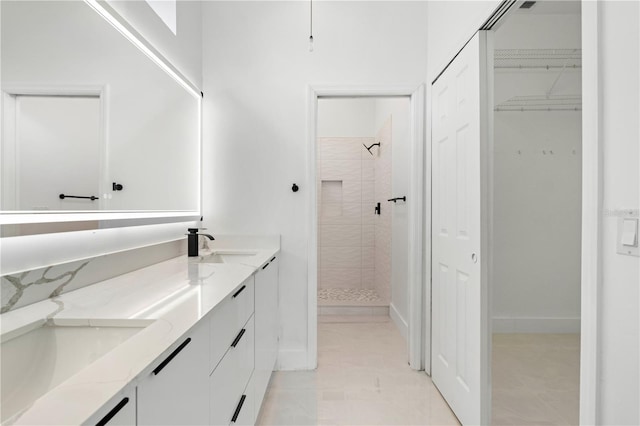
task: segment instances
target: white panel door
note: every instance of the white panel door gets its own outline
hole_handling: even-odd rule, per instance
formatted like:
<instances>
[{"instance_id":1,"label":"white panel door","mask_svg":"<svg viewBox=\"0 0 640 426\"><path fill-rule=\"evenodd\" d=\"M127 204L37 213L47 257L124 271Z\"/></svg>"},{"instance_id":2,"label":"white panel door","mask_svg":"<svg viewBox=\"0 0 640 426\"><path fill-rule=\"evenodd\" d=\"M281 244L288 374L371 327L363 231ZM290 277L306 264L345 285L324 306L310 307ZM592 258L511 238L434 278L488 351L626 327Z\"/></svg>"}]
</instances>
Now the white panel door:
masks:
<instances>
[{"instance_id":1,"label":"white panel door","mask_svg":"<svg viewBox=\"0 0 640 426\"><path fill-rule=\"evenodd\" d=\"M488 424L488 350L486 269L487 251L483 249L484 219L486 212L483 207L486 195L483 188L486 183L485 162L488 122L488 82L486 32L479 32L464 48L433 85L432 136L432 330L432 379L463 425Z\"/></svg>"}]
</instances>

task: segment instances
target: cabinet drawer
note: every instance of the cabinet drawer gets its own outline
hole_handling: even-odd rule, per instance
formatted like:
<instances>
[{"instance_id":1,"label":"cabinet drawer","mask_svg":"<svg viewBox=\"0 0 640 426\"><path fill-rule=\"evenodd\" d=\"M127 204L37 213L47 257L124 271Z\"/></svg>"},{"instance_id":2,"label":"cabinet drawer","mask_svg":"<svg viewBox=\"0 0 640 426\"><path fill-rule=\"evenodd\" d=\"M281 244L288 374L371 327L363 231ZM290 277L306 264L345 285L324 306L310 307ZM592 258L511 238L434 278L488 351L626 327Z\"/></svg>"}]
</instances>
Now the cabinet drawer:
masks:
<instances>
[{"instance_id":1,"label":"cabinet drawer","mask_svg":"<svg viewBox=\"0 0 640 426\"><path fill-rule=\"evenodd\" d=\"M255 404L253 388L254 389L253 383L250 380L239 400L234 413L235 420L232 418L231 426L254 426L256 418L255 415Z\"/></svg>"},{"instance_id":2,"label":"cabinet drawer","mask_svg":"<svg viewBox=\"0 0 640 426\"><path fill-rule=\"evenodd\" d=\"M119 394L110 401L88 420L83 424L92 426L95 425L107 425L111 426L126 425L131 425L136 424L136 391L135 387L130 387Z\"/></svg>"},{"instance_id":3,"label":"cabinet drawer","mask_svg":"<svg viewBox=\"0 0 640 426\"><path fill-rule=\"evenodd\" d=\"M211 335L210 346L210 367L209 371L212 371L220 361L243 326L254 312L254 277L252 276L246 280L231 294L226 299L220 303L212 313L210 319L210 331Z\"/></svg>"},{"instance_id":4,"label":"cabinet drawer","mask_svg":"<svg viewBox=\"0 0 640 426\"><path fill-rule=\"evenodd\" d=\"M210 424L215 425L229 425L234 415L236 409L254 369L254 317L252 316L244 327L244 332L238 341L236 346L229 349L209 378L210 394Z\"/></svg>"}]
</instances>

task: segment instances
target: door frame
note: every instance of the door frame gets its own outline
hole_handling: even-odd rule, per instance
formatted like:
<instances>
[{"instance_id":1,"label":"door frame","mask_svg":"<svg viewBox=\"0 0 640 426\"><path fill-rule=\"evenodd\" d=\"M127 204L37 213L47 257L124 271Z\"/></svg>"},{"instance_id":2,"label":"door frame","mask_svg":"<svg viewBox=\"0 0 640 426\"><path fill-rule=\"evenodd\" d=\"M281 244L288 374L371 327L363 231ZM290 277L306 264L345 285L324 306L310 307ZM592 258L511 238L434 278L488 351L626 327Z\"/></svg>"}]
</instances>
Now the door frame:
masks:
<instances>
[{"instance_id":1,"label":"door frame","mask_svg":"<svg viewBox=\"0 0 640 426\"><path fill-rule=\"evenodd\" d=\"M307 259L308 263L307 296L307 353L306 368L311 369L317 368L317 300L318 255L317 238L318 229L317 204L317 113L319 98L388 97L408 97L410 101L410 158L409 185L408 198L413 201L409 204L408 225L409 235L420 236L416 238L409 238L408 264L409 272L409 304L408 333L409 363L412 369L421 370L431 362L425 359L424 342L430 342L430 330L423 327L423 318L431 315L425 310L430 305L423 303L424 290L422 249L424 245L424 178L425 160L424 155L425 85L415 86L331 86L309 85L307 92L307 175L308 195L307 228L308 242Z\"/></svg>"},{"instance_id":2,"label":"door frame","mask_svg":"<svg viewBox=\"0 0 640 426\"><path fill-rule=\"evenodd\" d=\"M601 373L601 360L599 352L601 336L599 330L600 314L601 310L599 301L602 283L602 223L603 201L603 152L601 136L602 109L600 96L599 49L600 18L601 8L600 3L589 0L581 0L582 88L582 220L581 243L581 288L580 399L579 411L580 424L593 425L598 423L600 415L599 404L600 399L599 380ZM429 252L425 256L425 268L427 275L425 294L431 294L431 278L432 266ZM496 9L488 15L483 22L490 22L494 16L507 17L508 13L503 13L503 7L511 0L506 0L498 3ZM430 248L431 232L431 205L425 211L429 216L426 248ZM427 104L428 124L432 123L431 91L429 86ZM430 172L428 172L426 189L430 200L431 186ZM427 151L431 150L432 139L429 131L426 139ZM430 327L431 318L429 313L424 320L425 328ZM448 63L435 74L435 78L446 69ZM425 342L425 351L431 351L430 344ZM428 160L426 167L430 171L432 166Z\"/></svg>"}]
</instances>

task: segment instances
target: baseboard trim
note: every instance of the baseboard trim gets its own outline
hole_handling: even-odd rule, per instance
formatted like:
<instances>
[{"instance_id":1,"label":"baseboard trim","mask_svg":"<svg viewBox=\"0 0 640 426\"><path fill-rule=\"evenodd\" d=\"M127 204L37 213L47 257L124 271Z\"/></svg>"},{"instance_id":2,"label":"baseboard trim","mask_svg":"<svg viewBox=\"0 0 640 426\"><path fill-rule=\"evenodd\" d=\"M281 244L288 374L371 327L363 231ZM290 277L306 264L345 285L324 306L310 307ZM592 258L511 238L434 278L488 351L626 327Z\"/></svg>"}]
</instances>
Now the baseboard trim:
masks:
<instances>
[{"instance_id":1,"label":"baseboard trim","mask_svg":"<svg viewBox=\"0 0 640 426\"><path fill-rule=\"evenodd\" d=\"M354 316L389 316L389 306L362 306L352 305L348 306L346 305L342 306L338 305L318 305L318 316L332 315L345 316L353 315Z\"/></svg>"},{"instance_id":2,"label":"baseboard trim","mask_svg":"<svg viewBox=\"0 0 640 426\"><path fill-rule=\"evenodd\" d=\"M408 340L408 324L405 320L400 314L396 308L393 303L390 303L389 308L389 315L401 334L405 340Z\"/></svg>"},{"instance_id":3,"label":"baseboard trim","mask_svg":"<svg viewBox=\"0 0 640 426\"><path fill-rule=\"evenodd\" d=\"M307 351L302 349L284 350L280 349L278 353L278 358L276 366L276 370L281 371L312 370L308 365Z\"/></svg>"},{"instance_id":4,"label":"baseboard trim","mask_svg":"<svg viewBox=\"0 0 640 426\"><path fill-rule=\"evenodd\" d=\"M492 323L493 329L493 333L580 333L580 318L493 318Z\"/></svg>"}]
</instances>

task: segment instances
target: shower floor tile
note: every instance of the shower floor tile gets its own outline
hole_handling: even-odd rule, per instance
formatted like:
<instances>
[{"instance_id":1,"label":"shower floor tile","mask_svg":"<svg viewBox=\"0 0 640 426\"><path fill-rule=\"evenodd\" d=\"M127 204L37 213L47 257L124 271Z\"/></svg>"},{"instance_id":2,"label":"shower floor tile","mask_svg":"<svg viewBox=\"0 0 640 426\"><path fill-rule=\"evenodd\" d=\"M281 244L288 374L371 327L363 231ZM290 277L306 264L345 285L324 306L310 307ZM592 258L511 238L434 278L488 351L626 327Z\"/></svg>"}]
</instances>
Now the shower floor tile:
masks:
<instances>
[{"instance_id":1,"label":"shower floor tile","mask_svg":"<svg viewBox=\"0 0 640 426\"><path fill-rule=\"evenodd\" d=\"M318 289L318 303L325 305L330 305L336 302L340 302L341 305L345 302L356 303L368 303L383 302L381 298L374 289L333 288Z\"/></svg>"}]
</instances>

